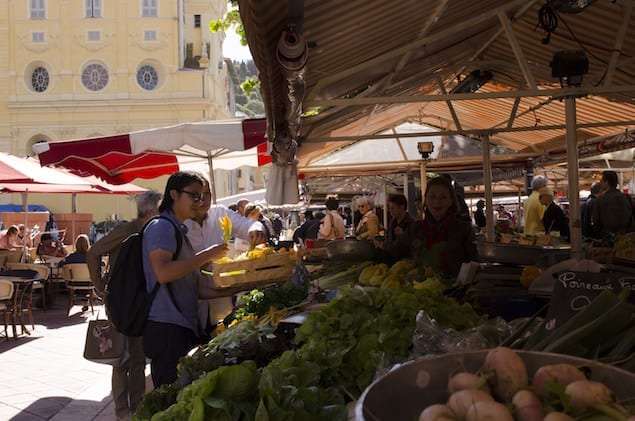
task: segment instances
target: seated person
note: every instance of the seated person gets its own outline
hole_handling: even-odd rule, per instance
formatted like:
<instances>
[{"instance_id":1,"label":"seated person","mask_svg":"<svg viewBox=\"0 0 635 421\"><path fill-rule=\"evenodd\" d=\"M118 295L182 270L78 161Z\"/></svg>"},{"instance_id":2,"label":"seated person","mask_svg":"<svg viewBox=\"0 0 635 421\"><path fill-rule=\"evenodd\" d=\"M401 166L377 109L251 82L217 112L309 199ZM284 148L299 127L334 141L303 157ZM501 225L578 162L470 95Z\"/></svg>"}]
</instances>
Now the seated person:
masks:
<instances>
[{"instance_id":1,"label":"seated person","mask_svg":"<svg viewBox=\"0 0 635 421\"><path fill-rule=\"evenodd\" d=\"M27 247L33 247L32 240L30 233L26 233L25 225L21 223L18 227L18 234L17 236L18 244L23 245ZM24 244L25 242L26 240L26 244Z\"/></svg>"},{"instance_id":2,"label":"seated person","mask_svg":"<svg viewBox=\"0 0 635 421\"><path fill-rule=\"evenodd\" d=\"M61 267L66 264L79 263L87 263L87 253L90 248L90 244L88 236L85 234L80 234L75 241L75 251L67 256L60 262L58 266Z\"/></svg>"},{"instance_id":3,"label":"seated person","mask_svg":"<svg viewBox=\"0 0 635 421\"><path fill-rule=\"evenodd\" d=\"M41 235L40 243L37 248L36 252L38 256L42 256L58 258L62 258L66 256L67 252L64 246L62 241L57 241L52 238L51 234L46 233Z\"/></svg>"},{"instance_id":4,"label":"seated person","mask_svg":"<svg viewBox=\"0 0 635 421\"><path fill-rule=\"evenodd\" d=\"M11 225L4 233L0 234L0 249L10 249L21 248L22 246L18 241L18 236L19 230L16 225Z\"/></svg>"},{"instance_id":5,"label":"seated person","mask_svg":"<svg viewBox=\"0 0 635 421\"><path fill-rule=\"evenodd\" d=\"M412 243L416 264L430 267L449 277L456 277L463 263L477 260L478 256L475 244L471 221L465 220L459 216L460 210L458 200L450 181L443 177L438 177L428 180L423 209L425 219L412 224L408 234Z\"/></svg>"}]
</instances>

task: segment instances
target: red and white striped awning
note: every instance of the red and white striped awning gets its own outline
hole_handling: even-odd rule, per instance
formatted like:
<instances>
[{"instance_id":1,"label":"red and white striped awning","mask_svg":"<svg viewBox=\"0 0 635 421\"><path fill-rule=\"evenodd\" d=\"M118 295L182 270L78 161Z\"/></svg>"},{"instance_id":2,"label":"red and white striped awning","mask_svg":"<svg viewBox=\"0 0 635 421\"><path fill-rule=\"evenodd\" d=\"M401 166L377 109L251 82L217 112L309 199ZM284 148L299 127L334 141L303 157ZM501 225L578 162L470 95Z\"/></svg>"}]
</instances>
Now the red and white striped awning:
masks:
<instances>
[{"instance_id":1,"label":"red and white striped awning","mask_svg":"<svg viewBox=\"0 0 635 421\"><path fill-rule=\"evenodd\" d=\"M41 166L57 166L66 168L80 175L93 174L111 184L123 184L138 178L148 179L176 172L183 165L187 166L197 163L207 163L211 172L215 168L227 168L223 161L238 169L240 163L262 166L271 161L267 154L266 133L266 119L234 119L189 123L138 131L113 136L34 144L34 151L39 155ZM235 158L240 158L242 153L245 159L240 161L230 159L232 154L236 154Z\"/></svg>"}]
</instances>

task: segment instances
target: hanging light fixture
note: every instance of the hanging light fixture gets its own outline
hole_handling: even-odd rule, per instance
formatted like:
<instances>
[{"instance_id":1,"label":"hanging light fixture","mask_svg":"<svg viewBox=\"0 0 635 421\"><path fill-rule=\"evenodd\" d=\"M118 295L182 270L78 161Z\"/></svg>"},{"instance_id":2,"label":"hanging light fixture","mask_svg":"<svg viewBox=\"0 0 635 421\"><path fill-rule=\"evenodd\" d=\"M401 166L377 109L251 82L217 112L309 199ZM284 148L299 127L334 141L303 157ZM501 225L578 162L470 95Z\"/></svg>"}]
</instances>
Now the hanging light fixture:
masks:
<instances>
[{"instance_id":1,"label":"hanging light fixture","mask_svg":"<svg viewBox=\"0 0 635 421\"><path fill-rule=\"evenodd\" d=\"M460 93L474 93L493 78L492 72L488 70L482 70L478 69L473 71L461 81L460 81L458 85L450 91L451 94Z\"/></svg>"}]
</instances>

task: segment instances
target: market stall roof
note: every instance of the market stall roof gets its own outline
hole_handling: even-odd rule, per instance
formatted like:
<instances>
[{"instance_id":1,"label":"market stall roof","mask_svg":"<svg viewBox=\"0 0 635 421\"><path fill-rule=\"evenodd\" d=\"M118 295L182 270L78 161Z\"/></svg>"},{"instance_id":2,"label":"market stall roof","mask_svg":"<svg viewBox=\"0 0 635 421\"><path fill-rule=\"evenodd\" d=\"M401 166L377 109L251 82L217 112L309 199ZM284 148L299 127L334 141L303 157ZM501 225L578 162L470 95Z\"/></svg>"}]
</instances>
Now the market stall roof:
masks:
<instances>
[{"instance_id":1,"label":"market stall roof","mask_svg":"<svg viewBox=\"0 0 635 421\"><path fill-rule=\"evenodd\" d=\"M566 131L565 98L575 96L577 111L577 139L579 143L635 126L635 23L634 0L553 0L546 2L552 7L542 12L558 21L549 33L538 16L545 3L532 0L487 0L476 2L465 0L406 0L398 2L379 0L352 1L348 0L238 0L248 42L258 69L268 122L269 138L276 139L276 131L293 120L292 111L303 111L297 154L300 168L308 166L344 144L356 142L413 119L437 128L437 135L458 134L489 137L491 144L539 157L563 146ZM298 50L306 46L306 52L297 54L304 89L296 89L294 102L288 99L289 52L290 40ZM582 55L588 59L588 74L580 70L579 60ZM555 54L573 50L582 52L570 55ZM552 77L563 68L565 77Z\"/></svg>"}]
</instances>

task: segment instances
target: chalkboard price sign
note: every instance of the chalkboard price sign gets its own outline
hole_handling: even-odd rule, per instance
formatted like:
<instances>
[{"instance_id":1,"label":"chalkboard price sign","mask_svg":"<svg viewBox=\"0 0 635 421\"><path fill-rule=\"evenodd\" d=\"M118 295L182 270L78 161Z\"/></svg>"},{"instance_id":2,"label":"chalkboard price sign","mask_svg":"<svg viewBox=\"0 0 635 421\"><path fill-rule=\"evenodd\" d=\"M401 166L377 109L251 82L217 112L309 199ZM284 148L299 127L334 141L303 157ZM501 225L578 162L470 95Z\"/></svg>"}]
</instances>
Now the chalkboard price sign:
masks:
<instances>
[{"instance_id":1,"label":"chalkboard price sign","mask_svg":"<svg viewBox=\"0 0 635 421\"><path fill-rule=\"evenodd\" d=\"M616 294L620 291L625 288L632 290L635 289L635 275L631 273L613 272L584 272L566 271L559 274L554 286L553 293L546 317L547 325L550 330L564 323L579 311L586 307L592 300L604 290L608 289L613 290Z\"/></svg>"}]
</instances>

